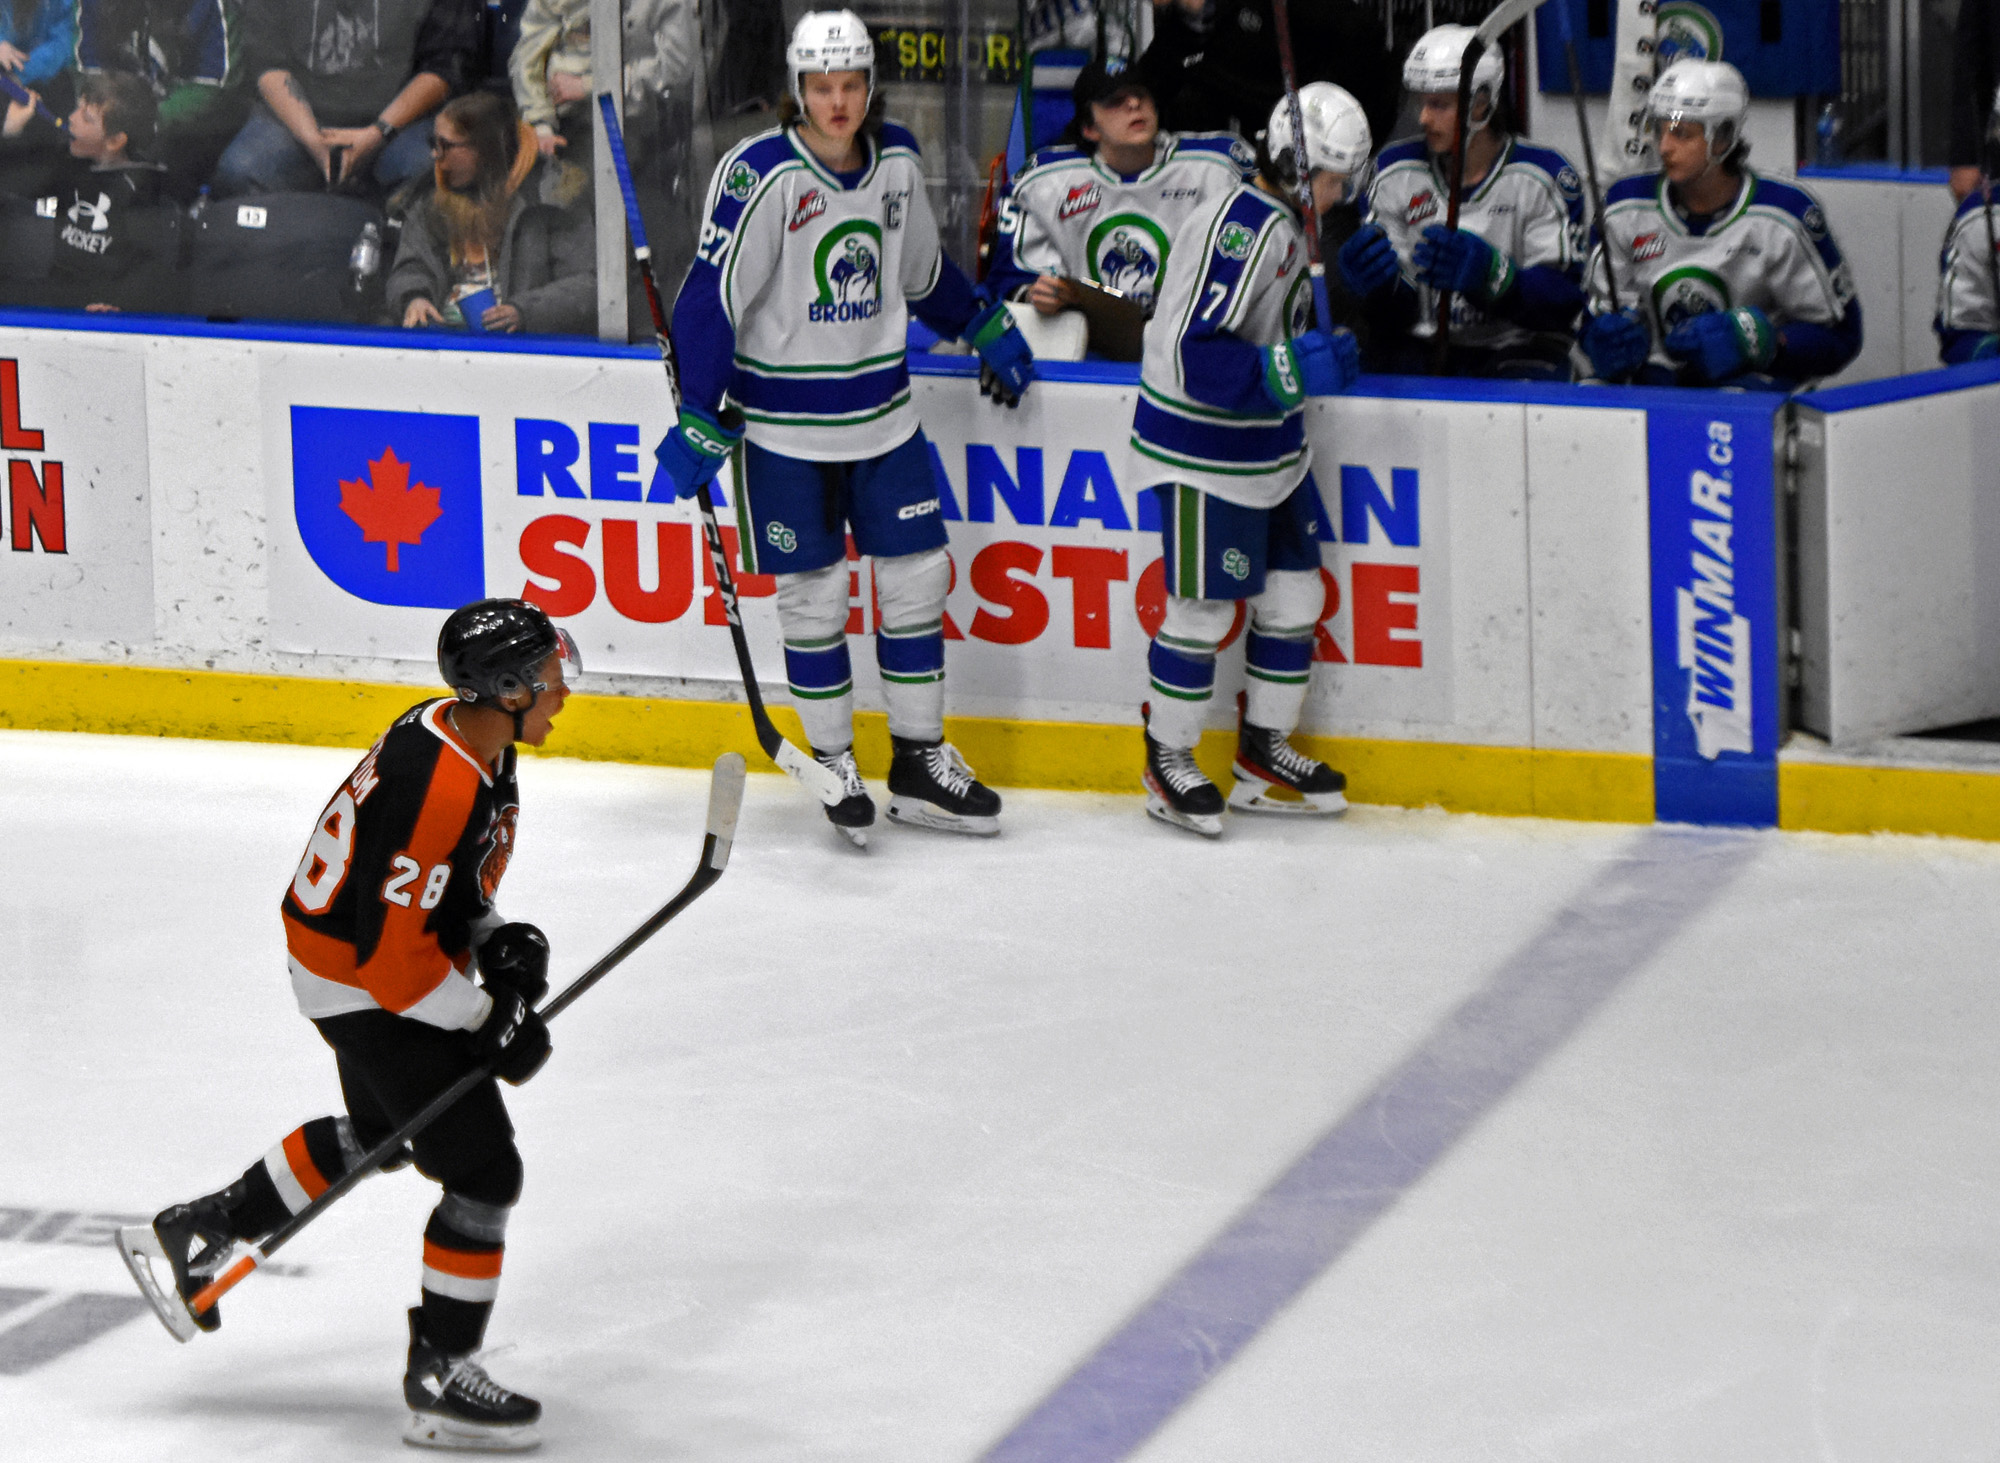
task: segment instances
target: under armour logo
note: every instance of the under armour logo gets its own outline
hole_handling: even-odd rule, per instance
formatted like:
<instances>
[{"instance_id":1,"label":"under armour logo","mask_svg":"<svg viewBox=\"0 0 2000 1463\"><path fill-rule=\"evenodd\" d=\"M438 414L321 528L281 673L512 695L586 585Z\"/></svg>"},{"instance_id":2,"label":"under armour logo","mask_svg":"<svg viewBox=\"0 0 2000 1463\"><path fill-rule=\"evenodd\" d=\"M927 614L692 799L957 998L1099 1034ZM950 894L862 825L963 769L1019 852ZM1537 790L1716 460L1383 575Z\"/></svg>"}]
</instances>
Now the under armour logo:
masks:
<instances>
[{"instance_id":1,"label":"under armour logo","mask_svg":"<svg viewBox=\"0 0 2000 1463\"><path fill-rule=\"evenodd\" d=\"M73 223L83 223L87 217L92 232L101 232L109 229L108 217L111 201L107 195L100 192L94 205L86 202L81 194L76 195L76 200L67 213L68 220Z\"/></svg>"}]
</instances>

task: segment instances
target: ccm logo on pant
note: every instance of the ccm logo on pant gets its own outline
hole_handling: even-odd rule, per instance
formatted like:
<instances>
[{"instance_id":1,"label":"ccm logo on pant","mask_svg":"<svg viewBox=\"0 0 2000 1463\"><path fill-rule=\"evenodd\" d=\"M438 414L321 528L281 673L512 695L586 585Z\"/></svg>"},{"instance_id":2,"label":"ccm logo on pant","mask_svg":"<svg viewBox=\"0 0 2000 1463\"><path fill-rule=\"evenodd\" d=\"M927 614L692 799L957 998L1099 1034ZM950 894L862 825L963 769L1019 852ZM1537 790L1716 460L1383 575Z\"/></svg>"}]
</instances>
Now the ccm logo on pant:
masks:
<instances>
[{"instance_id":1,"label":"ccm logo on pant","mask_svg":"<svg viewBox=\"0 0 2000 1463\"><path fill-rule=\"evenodd\" d=\"M938 512L940 508L940 499L935 498L921 502L908 505L898 510L897 518L903 521L912 520L922 516Z\"/></svg>"}]
</instances>

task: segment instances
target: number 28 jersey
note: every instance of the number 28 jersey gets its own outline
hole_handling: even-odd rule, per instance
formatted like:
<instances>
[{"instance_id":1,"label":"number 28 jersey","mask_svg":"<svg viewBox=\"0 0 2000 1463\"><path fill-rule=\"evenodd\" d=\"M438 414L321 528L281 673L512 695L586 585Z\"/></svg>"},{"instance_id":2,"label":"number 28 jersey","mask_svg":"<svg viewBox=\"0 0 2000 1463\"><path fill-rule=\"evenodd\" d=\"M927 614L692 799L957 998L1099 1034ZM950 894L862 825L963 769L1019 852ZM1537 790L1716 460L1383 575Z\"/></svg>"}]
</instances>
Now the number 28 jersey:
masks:
<instances>
[{"instance_id":1,"label":"number 28 jersey","mask_svg":"<svg viewBox=\"0 0 2000 1463\"><path fill-rule=\"evenodd\" d=\"M292 984L302 1013L313 1019L378 1008L446 1029L475 1027L485 1019L491 1000L467 976L474 933L499 924L492 900L511 857L519 808L513 747L503 752L496 767L486 766L446 719L453 701L441 698L409 709L381 736L327 803L282 902Z\"/></svg>"}]
</instances>

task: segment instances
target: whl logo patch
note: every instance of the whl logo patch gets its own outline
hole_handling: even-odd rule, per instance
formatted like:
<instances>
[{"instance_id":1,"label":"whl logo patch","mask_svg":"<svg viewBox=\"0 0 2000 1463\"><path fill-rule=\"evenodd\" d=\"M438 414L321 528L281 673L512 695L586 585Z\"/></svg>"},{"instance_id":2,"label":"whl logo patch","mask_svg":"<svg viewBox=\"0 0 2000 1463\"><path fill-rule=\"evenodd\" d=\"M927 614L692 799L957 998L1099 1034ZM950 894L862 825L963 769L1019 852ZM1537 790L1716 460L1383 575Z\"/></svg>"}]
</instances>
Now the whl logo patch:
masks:
<instances>
[{"instance_id":1,"label":"whl logo patch","mask_svg":"<svg viewBox=\"0 0 2000 1463\"><path fill-rule=\"evenodd\" d=\"M1097 208L1101 202L1101 187L1095 183L1071 188L1058 210L1058 220L1067 220Z\"/></svg>"},{"instance_id":2,"label":"whl logo patch","mask_svg":"<svg viewBox=\"0 0 2000 1463\"><path fill-rule=\"evenodd\" d=\"M823 192L816 188L808 191L796 202L787 230L795 233L813 219L825 213L827 208L827 201Z\"/></svg>"},{"instance_id":3,"label":"whl logo patch","mask_svg":"<svg viewBox=\"0 0 2000 1463\"><path fill-rule=\"evenodd\" d=\"M477 417L294 406L291 410L295 516L301 540L316 566L339 588L370 603L419 608L454 608L484 595L480 456Z\"/></svg>"},{"instance_id":4,"label":"whl logo patch","mask_svg":"<svg viewBox=\"0 0 2000 1463\"><path fill-rule=\"evenodd\" d=\"M1666 241L1664 233L1658 231L1636 235L1632 241L1631 256L1634 262L1645 262L1663 256L1666 251Z\"/></svg>"},{"instance_id":5,"label":"whl logo patch","mask_svg":"<svg viewBox=\"0 0 2000 1463\"><path fill-rule=\"evenodd\" d=\"M1439 203L1434 191L1427 189L1413 195L1406 208L1406 222L1413 225L1436 216L1439 211Z\"/></svg>"}]
</instances>

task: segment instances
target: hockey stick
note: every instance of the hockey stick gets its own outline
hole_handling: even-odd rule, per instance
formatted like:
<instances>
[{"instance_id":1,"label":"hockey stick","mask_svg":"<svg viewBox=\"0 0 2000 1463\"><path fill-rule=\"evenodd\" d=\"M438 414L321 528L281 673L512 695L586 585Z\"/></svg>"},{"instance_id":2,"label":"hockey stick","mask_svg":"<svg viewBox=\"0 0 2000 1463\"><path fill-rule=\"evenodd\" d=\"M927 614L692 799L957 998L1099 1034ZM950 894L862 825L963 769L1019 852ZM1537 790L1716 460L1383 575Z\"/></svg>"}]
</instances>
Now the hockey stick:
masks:
<instances>
[{"instance_id":1,"label":"hockey stick","mask_svg":"<svg viewBox=\"0 0 2000 1463\"><path fill-rule=\"evenodd\" d=\"M258 1244L246 1246L215 1278L184 1302L170 1282L163 1287L142 1255L163 1255L151 1226L126 1226L116 1236L122 1259L156 1314L176 1340L187 1342L197 1331L194 1314L207 1310L354 1187L398 1154L403 1145L495 1073L490 1061L466 1073L372 1149L298 1213ZM701 859L696 871L678 893L540 1010L544 1022L553 1020L717 882L727 866L744 790L745 764L741 755L730 751L714 763Z\"/></svg>"},{"instance_id":2,"label":"hockey stick","mask_svg":"<svg viewBox=\"0 0 2000 1463\"><path fill-rule=\"evenodd\" d=\"M845 795L841 778L783 737L773 724L763 702L742 621L736 591L708 486L695 494L717 590L722 601L757 739L767 757L827 806L837 805ZM676 411L681 403L677 358L651 260L651 255L612 94L601 91L598 101L626 212L632 256L642 280L654 326L656 340ZM723 413L723 424L735 430L742 420L732 407ZM736 492L745 491L740 481Z\"/></svg>"},{"instance_id":3,"label":"hockey stick","mask_svg":"<svg viewBox=\"0 0 2000 1463\"><path fill-rule=\"evenodd\" d=\"M1603 196L1600 188L1594 152L1590 139L1581 75L1568 0L1555 0L1566 61L1593 215L1593 224L1604 252L1609 302L1614 313L1620 309L1610 238L1606 229Z\"/></svg>"},{"instance_id":4,"label":"hockey stick","mask_svg":"<svg viewBox=\"0 0 2000 1463\"><path fill-rule=\"evenodd\" d=\"M1332 313L1321 246L1319 215L1312 183L1312 169L1294 63L1287 0L1272 0L1279 58L1294 141L1298 197L1306 243L1308 267L1317 318L1322 329L1331 332L1337 327Z\"/></svg>"},{"instance_id":5,"label":"hockey stick","mask_svg":"<svg viewBox=\"0 0 2000 1463\"><path fill-rule=\"evenodd\" d=\"M1459 232L1460 200L1471 128L1468 124L1474 76L1478 62L1505 31L1531 14L1542 0L1504 0L1478 25L1463 54L1458 88L1453 150L1448 180L1447 231ZM1451 290L1438 291L1432 373L1444 375L1448 364Z\"/></svg>"}]
</instances>

